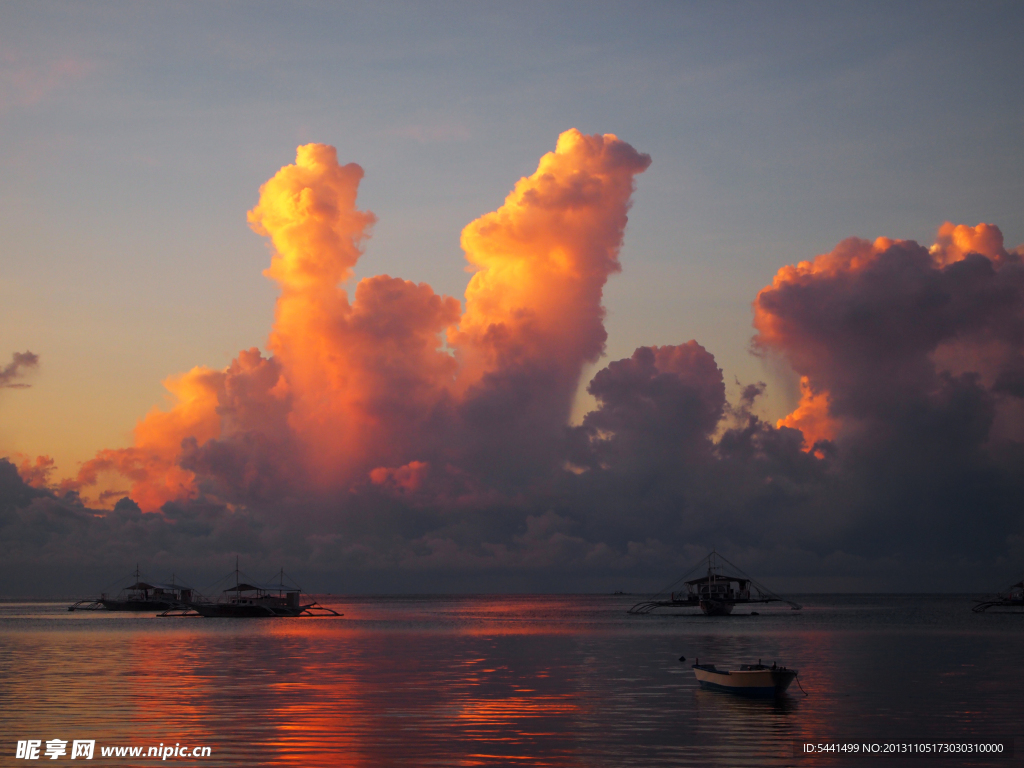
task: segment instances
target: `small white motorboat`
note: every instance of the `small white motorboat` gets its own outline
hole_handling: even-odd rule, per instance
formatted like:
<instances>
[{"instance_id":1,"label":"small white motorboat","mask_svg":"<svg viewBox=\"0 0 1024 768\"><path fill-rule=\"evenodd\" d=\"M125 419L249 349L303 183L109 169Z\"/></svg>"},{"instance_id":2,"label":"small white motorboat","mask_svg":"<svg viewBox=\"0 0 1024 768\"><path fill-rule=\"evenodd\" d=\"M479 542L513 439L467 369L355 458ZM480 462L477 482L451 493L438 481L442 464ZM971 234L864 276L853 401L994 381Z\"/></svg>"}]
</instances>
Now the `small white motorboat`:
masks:
<instances>
[{"instance_id":1,"label":"small white motorboat","mask_svg":"<svg viewBox=\"0 0 1024 768\"><path fill-rule=\"evenodd\" d=\"M798 671L772 665L759 664L742 664L739 670L719 670L712 664L702 664L696 663L692 665L697 680L702 688L723 691L746 696L761 697L773 697L782 694L798 676Z\"/></svg>"}]
</instances>

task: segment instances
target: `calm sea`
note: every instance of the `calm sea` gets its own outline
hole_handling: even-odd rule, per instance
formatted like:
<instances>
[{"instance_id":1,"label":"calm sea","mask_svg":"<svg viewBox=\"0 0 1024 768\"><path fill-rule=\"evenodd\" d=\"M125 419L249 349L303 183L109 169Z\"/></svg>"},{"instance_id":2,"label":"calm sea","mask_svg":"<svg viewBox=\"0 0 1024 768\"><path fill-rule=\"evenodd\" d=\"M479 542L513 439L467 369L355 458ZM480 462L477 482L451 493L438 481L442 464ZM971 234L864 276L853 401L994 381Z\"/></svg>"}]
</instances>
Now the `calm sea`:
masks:
<instances>
[{"instance_id":1,"label":"calm sea","mask_svg":"<svg viewBox=\"0 0 1024 768\"><path fill-rule=\"evenodd\" d=\"M0 765L66 764L74 739L96 741L93 765L156 765L158 758L101 757L102 746L210 746L211 756L202 759L167 757L175 765L414 766L546 766L1021 765L1024 746L1024 615L973 615L967 596L797 596L806 607L719 618L627 615L637 596L511 596L319 597L346 615L339 619L176 619L98 612L67 612L65 602L0 601ZM1015 738L1016 758L887 759L845 755L794 757L794 743L982 742ZM747 700L698 688L689 665L696 658L725 667L762 660L797 668L801 684L776 701ZM16 758L18 740L67 740L69 754L36 762Z\"/></svg>"}]
</instances>

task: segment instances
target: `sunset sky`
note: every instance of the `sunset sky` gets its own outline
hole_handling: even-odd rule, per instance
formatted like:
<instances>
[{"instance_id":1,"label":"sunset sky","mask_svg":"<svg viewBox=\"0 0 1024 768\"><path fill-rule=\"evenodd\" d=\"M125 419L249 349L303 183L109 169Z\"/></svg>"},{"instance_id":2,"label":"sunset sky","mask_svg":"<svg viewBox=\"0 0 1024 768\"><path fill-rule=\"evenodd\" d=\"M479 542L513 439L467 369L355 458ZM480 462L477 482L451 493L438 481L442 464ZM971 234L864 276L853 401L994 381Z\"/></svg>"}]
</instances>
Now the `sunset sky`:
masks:
<instances>
[{"instance_id":1,"label":"sunset sky","mask_svg":"<svg viewBox=\"0 0 1024 768\"><path fill-rule=\"evenodd\" d=\"M651 589L713 546L796 589L874 589L900 578L911 588L980 588L1024 570L1024 219L1024 102L1019 98L1024 14L1020 4L620 3L577 4L43 3L0 5L0 313L0 453L21 471L0 477L0 550L21 572L95 573L120 562L216 571L236 553L261 567L285 562L336 589Z\"/></svg>"}]
</instances>

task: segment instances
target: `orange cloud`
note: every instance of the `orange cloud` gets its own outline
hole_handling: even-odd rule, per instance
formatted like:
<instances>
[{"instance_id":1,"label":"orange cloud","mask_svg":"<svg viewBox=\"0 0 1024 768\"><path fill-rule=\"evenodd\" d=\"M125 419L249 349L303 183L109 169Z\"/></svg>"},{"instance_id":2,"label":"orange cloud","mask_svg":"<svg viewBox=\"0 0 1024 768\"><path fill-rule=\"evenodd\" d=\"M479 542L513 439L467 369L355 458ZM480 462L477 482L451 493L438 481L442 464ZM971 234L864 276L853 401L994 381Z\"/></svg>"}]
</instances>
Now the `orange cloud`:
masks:
<instances>
[{"instance_id":1,"label":"orange cloud","mask_svg":"<svg viewBox=\"0 0 1024 768\"><path fill-rule=\"evenodd\" d=\"M429 463L414 461L406 465L397 468L379 467L372 470L369 474L371 482L377 485L393 487L404 492L415 492L422 487L429 469Z\"/></svg>"},{"instance_id":2,"label":"orange cloud","mask_svg":"<svg viewBox=\"0 0 1024 768\"><path fill-rule=\"evenodd\" d=\"M359 183L363 176L363 169L355 163L339 166L335 148L320 144L310 144L298 147L295 164L284 167L260 188L259 203L247 213L249 224L256 233L270 238L273 249L271 266L263 273L278 282L284 290L328 289L347 278L362 252L362 244L376 218L372 213L356 210L355 203Z\"/></svg>"},{"instance_id":3,"label":"orange cloud","mask_svg":"<svg viewBox=\"0 0 1024 768\"><path fill-rule=\"evenodd\" d=\"M172 408L167 412L154 408L134 428L134 446L127 449L105 449L98 452L95 458L83 464L75 482L64 486L75 489L95 485L103 473L114 473L132 481L130 495L145 510L155 510L168 501L195 497L194 474L178 466L183 442L188 438L204 441L217 437L220 431L220 419L217 412L218 394L223 386L225 373L198 367L186 373L165 380L164 385L173 398Z\"/></svg>"},{"instance_id":4,"label":"orange cloud","mask_svg":"<svg viewBox=\"0 0 1024 768\"><path fill-rule=\"evenodd\" d=\"M861 411L877 389L898 392L906 388L934 386L923 382L943 371L958 375L970 369L1009 393L1020 389L1014 323L994 319L1012 320L1017 292L1013 269L1004 269L1020 255L1006 250L999 227L983 223L973 227L945 222L939 229L934 243L928 250L911 241L878 238L873 242L853 237L842 241L830 252L779 270L770 285L760 291L754 303L755 346L783 354L801 378L801 399L796 409L776 424L802 430L805 449L810 451L817 440L835 438L845 416ZM984 259L968 261L973 254Z\"/></svg>"},{"instance_id":5,"label":"orange cloud","mask_svg":"<svg viewBox=\"0 0 1024 768\"><path fill-rule=\"evenodd\" d=\"M980 223L974 227L963 225L956 225L947 221L940 226L937 234L936 241L929 250L937 264L944 266L961 260L971 253L977 253L995 260L1007 259L1009 255L1004 246L1003 235L997 226L984 223Z\"/></svg>"},{"instance_id":6,"label":"orange cloud","mask_svg":"<svg viewBox=\"0 0 1024 768\"><path fill-rule=\"evenodd\" d=\"M575 387L582 363L595 361L601 354L606 337L603 325L602 289L609 275L620 270L618 258L626 223L634 176L647 168L651 159L611 135L586 136L574 129L560 135L555 151L542 156L536 173L519 180L501 208L474 221L463 230L461 242L474 273L466 292L466 310L457 331L451 332L450 342L460 350L462 387L477 381L488 371L533 360L557 368L557 377Z\"/></svg>"},{"instance_id":7,"label":"orange cloud","mask_svg":"<svg viewBox=\"0 0 1024 768\"><path fill-rule=\"evenodd\" d=\"M169 412L154 410L136 426L133 448L102 451L81 469L78 486L94 485L102 471L114 472L132 480L131 496L146 511L206 492L237 501L271 493L273 483L291 486L278 491L343 490L368 480L415 491L432 462L445 467L462 457L485 457L484 444L509 452L521 449L520 437L543 446L565 424L583 364L598 358L604 346L602 291L608 276L619 269L618 258L635 176L651 161L614 136L586 136L573 129L561 135L555 150L542 158L536 174L520 180L502 207L465 227L462 242L475 273L467 289L465 314L456 299L435 294L429 286L382 275L359 281L351 298L341 283L348 279L377 218L355 206L362 169L356 164L338 165L335 148L314 144L299 147L295 163L284 167L261 187L258 204L247 214L251 229L271 240L271 264L264 274L282 287L268 344L273 356L265 360L256 349L241 353L226 371L195 370L165 383L175 400Z\"/></svg>"},{"instance_id":8,"label":"orange cloud","mask_svg":"<svg viewBox=\"0 0 1024 768\"><path fill-rule=\"evenodd\" d=\"M275 251L266 274L283 286L269 345L282 369L294 403L287 421L303 453L310 480L319 487L341 486L376 465L390 462L400 445L394 442L403 432L414 431L417 422L443 395L456 363L440 347L439 333L458 319L459 303L453 298L436 296L429 286L380 275L358 283L353 303L338 283L349 276L376 217L355 207L358 186L363 174L359 165L338 166L334 148L323 145L300 146L295 165L284 167L262 187L258 205L247 215L253 230L270 238Z\"/></svg>"},{"instance_id":9,"label":"orange cloud","mask_svg":"<svg viewBox=\"0 0 1024 768\"><path fill-rule=\"evenodd\" d=\"M38 456L34 460L21 454L15 454L12 458L20 459L17 466L19 475L26 484L35 488L48 488L50 475L55 468L55 463L53 458L44 455Z\"/></svg>"},{"instance_id":10,"label":"orange cloud","mask_svg":"<svg viewBox=\"0 0 1024 768\"><path fill-rule=\"evenodd\" d=\"M829 398L827 392L816 393L811 389L808 377L804 376L800 381L801 398L796 410L776 422L776 428L787 427L799 430L803 433L804 450L810 451L819 440L831 440L835 438L838 430L838 420L831 416L829 410Z\"/></svg>"}]
</instances>

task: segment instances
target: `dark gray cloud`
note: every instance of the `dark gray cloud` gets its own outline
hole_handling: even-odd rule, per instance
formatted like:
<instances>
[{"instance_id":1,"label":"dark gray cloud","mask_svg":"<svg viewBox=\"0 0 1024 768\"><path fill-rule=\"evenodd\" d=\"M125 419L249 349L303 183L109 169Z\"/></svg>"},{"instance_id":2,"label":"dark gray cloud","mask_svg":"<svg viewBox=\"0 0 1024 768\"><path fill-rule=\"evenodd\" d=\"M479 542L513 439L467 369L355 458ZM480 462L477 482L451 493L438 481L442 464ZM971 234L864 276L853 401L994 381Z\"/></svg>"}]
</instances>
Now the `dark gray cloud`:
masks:
<instances>
[{"instance_id":1,"label":"dark gray cloud","mask_svg":"<svg viewBox=\"0 0 1024 768\"><path fill-rule=\"evenodd\" d=\"M37 355L29 351L21 353L14 352L10 363L0 369L0 388L26 388L31 385L16 380L26 373L28 369L37 368L39 359Z\"/></svg>"},{"instance_id":2,"label":"dark gray cloud","mask_svg":"<svg viewBox=\"0 0 1024 768\"><path fill-rule=\"evenodd\" d=\"M1024 508L1024 476L1019 471L1024 429L1024 391L1017 385L1024 358L1024 267L1018 254L1002 249L1001 237L988 256L969 250L948 264L935 252L912 242L845 241L802 273L783 273L759 295L755 307L760 333L755 342L761 348L786 357L811 391L827 399L832 431L828 461L835 488L818 502L822 512L843 521L842 540L847 550L914 560L979 562L1005 556L1019 548Z\"/></svg>"}]
</instances>

